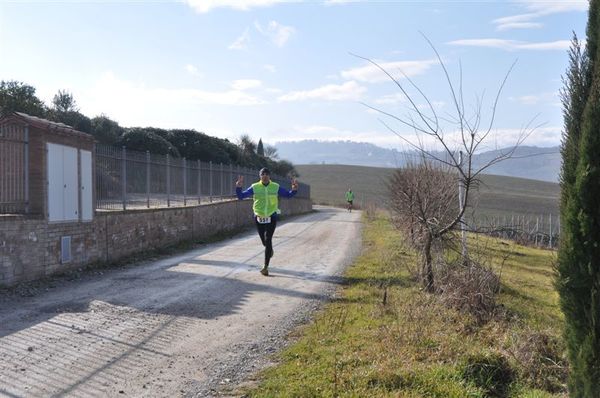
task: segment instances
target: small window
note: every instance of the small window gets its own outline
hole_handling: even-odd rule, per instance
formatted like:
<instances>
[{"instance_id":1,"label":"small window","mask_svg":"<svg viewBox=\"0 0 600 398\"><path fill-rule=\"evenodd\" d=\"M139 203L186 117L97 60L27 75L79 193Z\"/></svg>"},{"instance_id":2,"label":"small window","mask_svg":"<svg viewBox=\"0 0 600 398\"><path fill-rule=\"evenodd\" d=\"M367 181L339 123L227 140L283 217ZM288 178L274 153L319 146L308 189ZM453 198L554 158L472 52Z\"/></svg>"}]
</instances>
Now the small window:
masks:
<instances>
[{"instance_id":1,"label":"small window","mask_svg":"<svg viewBox=\"0 0 600 398\"><path fill-rule=\"evenodd\" d=\"M67 263L71 261L71 236L63 236L61 239L61 262L62 264Z\"/></svg>"}]
</instances>

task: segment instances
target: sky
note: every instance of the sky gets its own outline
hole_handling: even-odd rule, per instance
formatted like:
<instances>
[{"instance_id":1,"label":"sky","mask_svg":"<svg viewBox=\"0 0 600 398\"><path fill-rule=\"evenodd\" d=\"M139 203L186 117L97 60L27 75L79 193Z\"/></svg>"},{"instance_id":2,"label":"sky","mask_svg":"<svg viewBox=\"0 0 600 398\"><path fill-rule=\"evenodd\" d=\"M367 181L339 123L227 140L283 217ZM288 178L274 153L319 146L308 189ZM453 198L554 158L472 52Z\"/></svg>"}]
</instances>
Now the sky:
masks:
<instances>
[{"instance_id":1,"label":"sky","mask_svg":"<svg viewBox=\"0 0 600 398\"><path fill-rule=\"evenodd\" d=\"M550 146L559 145L563 121L559 92L568 63L568 50L573 33L585 39L588 1L364 1L198 0L174 1L0 1L0 80L19 80L35 87L39 96L49 104L59 89L71 91L81 112L91 117L103 114L127 127L190 128L234 141L243 133L268 144L306 139L359 141L402 150L417 139L413 129L398 120L415 120L413 105L431 119L437 115L444 137L452 144L457 143L456 109L451 93L462 94L467 116L472 121L480 115L482 133L492 127L482 151L512 145L524 131L528 133L525 145ZM409 99L387 75L367 60L375 62L396 79L408 95ZM508 73L494 112L494 99ZM452 83L450 87L444 73L445 67Z\"/></svg>"}]
</instances>

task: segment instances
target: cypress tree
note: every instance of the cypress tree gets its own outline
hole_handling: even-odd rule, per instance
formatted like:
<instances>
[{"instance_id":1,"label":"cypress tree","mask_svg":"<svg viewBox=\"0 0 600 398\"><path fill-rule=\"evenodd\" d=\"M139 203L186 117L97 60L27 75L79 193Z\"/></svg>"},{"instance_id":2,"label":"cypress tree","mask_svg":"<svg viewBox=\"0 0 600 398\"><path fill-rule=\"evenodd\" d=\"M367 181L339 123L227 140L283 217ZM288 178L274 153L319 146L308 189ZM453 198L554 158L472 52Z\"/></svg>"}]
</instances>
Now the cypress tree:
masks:
<instances>
[{"instance_id":1,"label":"cypress tree","mask_svg":"<svg viewBox=\"0 0 600 398\"><path fill-rule=\"evenodd\" d=\"M600 397L600 207L598 203L600 196L600 65L597 61L599 32L598 9L600 0L590 0L586 51L582 54L576 37L569 54L570 64L564 82L565 86L561 93L563 102L565 127L561 149L563 161L561 173L561 241L559 251L557 288L560 295L561 308L565 316L565 337L570 363L569 390L572 397Z\"/></svg>"},{"instance_id":2,"label":"cypress tree","mask_svg":"<svg viewBox=\"0 0 600 398\"><path fill-rule=\"evenodd\" d=\"M262 138L261 140L260 138L257 147L257 155L264 157L265 156L264 151L264 147L262 142Z\"/></svg>"}]
</instances>

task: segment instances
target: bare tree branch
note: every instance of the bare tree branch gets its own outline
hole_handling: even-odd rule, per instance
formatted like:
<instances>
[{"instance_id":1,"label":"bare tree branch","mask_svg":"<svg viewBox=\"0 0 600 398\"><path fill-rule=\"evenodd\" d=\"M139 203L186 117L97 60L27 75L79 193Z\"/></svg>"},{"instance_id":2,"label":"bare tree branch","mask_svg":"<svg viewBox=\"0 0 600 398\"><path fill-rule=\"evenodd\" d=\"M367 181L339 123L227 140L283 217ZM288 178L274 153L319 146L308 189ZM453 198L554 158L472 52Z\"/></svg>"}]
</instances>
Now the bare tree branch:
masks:
<instances>
[{"instance_id":1,"label":"bare tree branch","mask_svg":"<svg viewBox=\"0 0 600 398\"><path fill-rule=\"evenodd\" d=\"M423 90L404 72L399 71L416 93L427 105L425 110L420 108L415 97L390 73L381 65L373 60L355 54L351 55L368 62L387 76L398 88L409 103L408 114L402 117L364 103L366 107L411 129L415 135L414 139L409 139L380 118L382 124L421 156L421 161L414 163L409 161L403 169L397 170L390 182L391 206L397 220L409 226L411 239L421 245L426 263L423 273L427 275L425 287L429 288L433 281L431 270L431 245L434 240L443 240L444 235L459 225L464 225L463 217L470 199L470 192L478 183L478 176L492 166L513 156L516 150L530 134L541 126L533 126L534 117L519 133L514 146L500 152L490 160L474 165L474 155L491 136L501 95L517 60L510 65L493 98L488 125L482 131L485 91L476 96L468 117L463 88L463 66L459 60L458 87L453 81L443 59L429 38L421 33L433 52L443 72L453 105L454 112L440 117L434 104ZM431 139L442 148L440 153L425 148L424 137ZM464 205L458 206L457 187L459 182L463 187ZM454 146L464 151L463 163L458 160L459 151ZM457 133L457 143L451 145L448 136L452 137ZM451 126L453 130L444 130L441 121Z\"/></svg>"}]
</instances>

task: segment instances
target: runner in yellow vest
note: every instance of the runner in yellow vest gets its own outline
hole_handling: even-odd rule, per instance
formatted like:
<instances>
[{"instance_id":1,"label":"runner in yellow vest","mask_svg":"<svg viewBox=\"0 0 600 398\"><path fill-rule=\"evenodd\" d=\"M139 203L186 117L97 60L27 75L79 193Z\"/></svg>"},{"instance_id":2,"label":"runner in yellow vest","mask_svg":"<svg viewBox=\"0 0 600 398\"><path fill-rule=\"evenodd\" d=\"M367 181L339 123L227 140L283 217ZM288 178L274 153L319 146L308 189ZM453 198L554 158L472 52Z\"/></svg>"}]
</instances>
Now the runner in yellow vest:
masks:
<instances>
[{"instance_id":1,"label":"runner in yellow vest","mask_svg":"<svg viewBox=\"0 0 600 398\"><path fill-rule=\"evenodd\" d=\"M347 203L347 209L350 213L351 212L353 204L354 196L354 194L350 188L346 193L345 196Z\"/></svg>"},{"instance_id":2,"label":"runner in yellow vest","mask_svg":"<svg viewBox=\"0 0 600 398\"><path fill-rule=\"evenodd\" d=\"M298 185L296 178L292 180L290 191L285 190L276 183L270 180L270 171L266 168L262 168L259 173L260 181L253 184L245 190L242 191L244 176L239 176L236 182L236 194L239 200L253 196L253 204L254 220L262 243L265 248L264 266L260 271L264 276L268 276L268 268L270 260L274 253L272 245L272 238L275 231L277 219L280 212L278 206L278 196L289 198L293 197L297 193Z\"/></svg>"}]
</instances>

